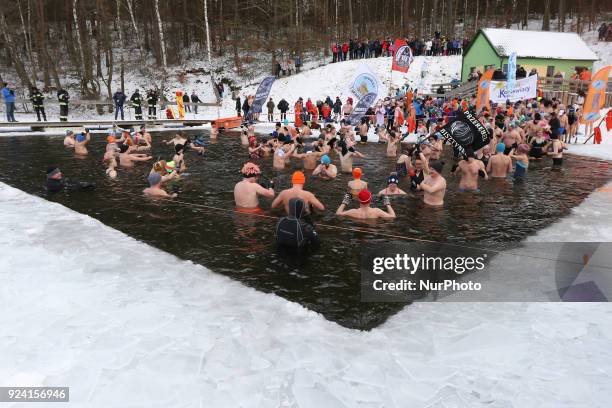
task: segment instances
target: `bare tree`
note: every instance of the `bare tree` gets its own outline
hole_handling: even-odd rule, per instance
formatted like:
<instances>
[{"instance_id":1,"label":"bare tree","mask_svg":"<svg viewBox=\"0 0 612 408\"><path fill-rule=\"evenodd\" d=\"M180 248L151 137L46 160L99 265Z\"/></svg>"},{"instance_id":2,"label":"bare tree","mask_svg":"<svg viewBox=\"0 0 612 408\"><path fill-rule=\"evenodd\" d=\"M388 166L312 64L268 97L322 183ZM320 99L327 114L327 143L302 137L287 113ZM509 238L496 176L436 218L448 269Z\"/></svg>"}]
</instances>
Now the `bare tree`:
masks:
<instances>
[{"instance_id":1,"label":"bare tree","mask_svg":"<svg viewBox=\"0 0 612 408\"><path fill-rule=\"evenodd\" d=\"M544 11L542 23L542 30L545 31L550 31L550 6L551 0L544 0Z\"/></svg>"}]
</instances>

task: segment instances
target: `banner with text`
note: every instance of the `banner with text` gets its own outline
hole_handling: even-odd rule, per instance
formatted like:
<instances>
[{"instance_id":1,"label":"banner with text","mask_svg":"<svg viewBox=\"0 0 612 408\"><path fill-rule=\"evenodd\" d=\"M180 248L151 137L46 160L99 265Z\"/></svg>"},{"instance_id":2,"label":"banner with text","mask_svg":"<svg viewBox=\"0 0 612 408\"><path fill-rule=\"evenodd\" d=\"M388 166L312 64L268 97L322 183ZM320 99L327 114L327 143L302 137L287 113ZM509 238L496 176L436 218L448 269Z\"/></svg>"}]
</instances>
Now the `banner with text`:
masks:
<instances>
[{"instance_id":1,"label":"banner with text","mask_svg":"<svg viewBox=\"0 0 612 408\"><path fill-rule=\"evenodd\" d=\"M537 90L538 78L536 74L528 77L521 79L515 81L513 89L509 91L507 85L507 81L490 81L489 97L492 103L505 103L509 100L512 102L523 100L536 98L537 94Z\"/></svg>"},{"instance_id":2,"label":"banner with text","mask_svg":"<svg viewBox=\"0 0 612 408\"><path fill-rule=\"evenodd\" d=\"M263 79L258 88L255 97L251 111L254 113L262 113L262 108L268 97L270 93L271 88L276 78L277 77L271 76Z\"/></svg>"},{"instance_id":3,"label":"banner with text","mask_svg":"<svg viewBox=\"0 0 612 408\"><path fill-rule=\"evenodd\" d=\"M366 64L361 64L358 68L349 83L348 90L349 94L358 101L369 94L375 94L377 98L381 89L381 84L376 75Z\"/></svg>"}]
</instances>

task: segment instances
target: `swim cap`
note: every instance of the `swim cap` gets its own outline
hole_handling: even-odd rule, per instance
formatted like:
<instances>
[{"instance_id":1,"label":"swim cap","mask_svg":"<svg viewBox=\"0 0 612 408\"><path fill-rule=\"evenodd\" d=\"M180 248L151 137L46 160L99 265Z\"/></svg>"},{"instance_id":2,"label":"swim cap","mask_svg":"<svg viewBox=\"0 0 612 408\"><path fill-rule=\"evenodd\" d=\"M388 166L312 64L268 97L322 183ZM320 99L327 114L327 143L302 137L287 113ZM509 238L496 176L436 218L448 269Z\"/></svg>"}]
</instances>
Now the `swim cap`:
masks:
<instances>
[{"instance_id":1,"label":"swim cap","mask_svg":"<svg viewBox=\"0 0 612 408\"><path fill-rule=\"evenodd\" d=\"M358 195L359 202L362 204L369 204L371 200L372 195L371 192L366 189L364 189L360 191Z\"/></svg>"},{"instance_id":2,"label":"swim cap","mask_svg":"<svg viewBox=\"0 0 612 408\"><path fill-rule=\"evenodd\" d=\"M156 185L160 183L162 179L161 175L155 172L149 174L148 179L150 186L152 186Z\"/></svg>"},{"instance_id":3,"label":"swim cap","mask_svg":"<svg viewBox=\"0 0 612 408\"><path fill-rule=\"evenodd\" d=\"M110 134L107 138L107 143L112 144L110 143L115 143L116 141L115 137L111 135Z\"/></svg>"},{"instance_id":4,"label":"swim cap","mask_svg":"<svg viewBox=\"0 0 612 408\"><path fill-rule=\"evenodd\" d=\"M363 173L362 172L361 168L357 167L355 169L354 167L352 174L355 179L360 179Z\"/></svg>"},{"instance_id":5,"label":"swim cap","mask_svg":"<svg viewBox=\"0 0 612 408\"><path fill-rule=\"evenodd\" d=\"M392 184L398 184L399 182L398 178L396 174L392 174L388 177L387 181L387 185Z\"/></svg>"},{"instance_id":6,"label":"swim cap","mask_svg":"<svg viewBox=\"0 0 612 408\"><path fill-rule=\"evenodd\" d=\"M496 144L496 152L500 152L500 153L505 151L505 144L503 143L500 143Z\"/></svg>"},{"instance_id":7,"label":"swim cap","mask_svg":"<svg viewBox=\"0 0 612 408\"><path fill-rule=\"evenodd\" d=\"M76 141L78 142L82 142L86 140L86 136L84 134L80 134L76 136Z\"/></svg>"},{"instance_id":8,"label":"swim cap","mask_svg":"<svg viewBox=\"0 0 612 408\"><path fill-rule=\"evenodd\" d=\"M66 135L69 136L73 134L73 131L68 129L68 130L65 131Z\"/></svg>"},{"instance_id":9,"label":"swim cap","mask_svg":"<svg viewBox=\"0 0 612 408\"><path fill-rule=\"evenodd\" d=\"M243 165L241 172L242 173L244 177L255 177L261 174L260 168L255 164L251 162L248 162Z\"/></svg>"},{"instance_id":10,"label":"swim cap","mask_svg":"<svg viewBox=\"0 0 612 408\"><path fill-rule=\"evenodd\" d=\"M293 173L292 178L292 184L305 184L305 177L304 173L300 171L297 171Z\"/></svg>"},{"instance_id":11,"label":"swim cap","mask_svg":"<svg viewBox=\"0 0 612 408\"><path fill-rule=\"evenodd\" d=\"M530 146L526 144L523 143L518 145L517 150L521 153L528 153L530 149Z\"/></svg>"},{"instance_id":12,"label":"swim cap","mask_svg":"<svg viewBox=\"0 0 612 408\"><path fill-rule=\"evenodd\" d=\"M170 173L176 169L175 162L173 161L169 161L165 163L165 168L168 173Z\"/></svg>"},{"instance_id":13,"label":"swim cap","mask_svg":"<svg viewBox=\"0 0 612 408\"><path fill-rule=\"evenodd\" d=\"M327 155L323 155L321 158L321 163L325 165L327 165L331 164L331 160L329 156Z\"/></svg>"}]
</instances>

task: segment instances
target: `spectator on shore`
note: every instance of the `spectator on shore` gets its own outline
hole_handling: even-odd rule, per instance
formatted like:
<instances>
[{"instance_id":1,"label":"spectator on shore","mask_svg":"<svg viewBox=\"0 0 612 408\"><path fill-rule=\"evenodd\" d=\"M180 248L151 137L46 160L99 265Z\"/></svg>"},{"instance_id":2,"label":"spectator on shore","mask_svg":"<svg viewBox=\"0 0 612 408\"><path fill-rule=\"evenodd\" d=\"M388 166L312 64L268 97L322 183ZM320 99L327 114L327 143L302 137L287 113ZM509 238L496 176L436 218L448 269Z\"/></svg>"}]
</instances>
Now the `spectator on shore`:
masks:
<instances>
[{"instance_id":1,"label":"spectator on shore","mask_svg":"<svg viewBox=\"0 0 612 408\"><path fill-rule=\"evenodd\" d=\"M121 90L117 90L113 95L113 99L115 106L115 115L114 120L117 120L119 112L121 113L121 120L124 120L124 104L127 98L126 94Z\"/></svg>"},{"instance_id":2,"label":"spectator on shore","mask_svg":"<svg viewBox=\"0 0 612 408\"><path fill-rule=\"evenodd\" d=\"M5 102L6 112L6 117L8 122L16 122L14 115L15 103L15 93L13 89L9 87L5 81L2 85L2 89L1 91Z\"/></svg>"},{"instance_id":3,"label":"spectator on shore","mask_svg":"<svg viewBox=\"0 0 612 408\"><path fill-rule=\"evenodd\" d=\"M196 96L195 91L192 91L191 96L191 102L194 103L201 103L201 101L197 95ZM194 114L198 114L198 106L196 105L193 106Z\"/></svg>"}]
</instances>

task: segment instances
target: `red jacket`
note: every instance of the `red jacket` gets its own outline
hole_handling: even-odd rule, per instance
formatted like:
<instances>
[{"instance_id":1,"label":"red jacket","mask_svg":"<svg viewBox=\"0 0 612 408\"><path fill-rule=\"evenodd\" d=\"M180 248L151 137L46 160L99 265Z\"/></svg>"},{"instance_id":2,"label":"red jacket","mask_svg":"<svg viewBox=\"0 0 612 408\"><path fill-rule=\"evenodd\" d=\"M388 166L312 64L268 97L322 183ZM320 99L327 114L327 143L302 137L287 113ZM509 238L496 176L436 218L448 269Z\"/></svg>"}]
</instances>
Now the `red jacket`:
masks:
<instances>
[{"instance_id":1,"label":"red jacket","mask_svg":"<svg viewBox=\"0 0 612 408\"><path fill-rule=\"evenodd\" d=\"M338 52L338 49L336 45L334 45L336 44L332 45L331 49L334 54Z\"/></svg>"},{"instance_id":2,"label":"red jacket","mask_svg":"<svg viewBox=\"0 0 612 408\"><path fill-rule=\"evenodd\" d=\"M348 52L349 49L349 45L347 43L343 43L342 46L342 52L344 53Z\"/></svg>"},{"instance_id":3,"label":"red jacket","mask_svg":"<svg viewBox=\"0 0 612 408\"><path fill-rule=\"evenodd\" d=\"M388 46L388 43L385 41L383 41L382 45L382 49L385 50L387 50Z\"/></svg>"},{"instance_id":4,"label":"red jacket","mask_svg":"<svg viewBox=\"0 0 612 408\"><path fill-rule=\"evenodd\" d=\"M327 105L324 105L321 109L322 114L324 118L330 118L331 116L331 107Z\"/></svg>"}]
</instances>

